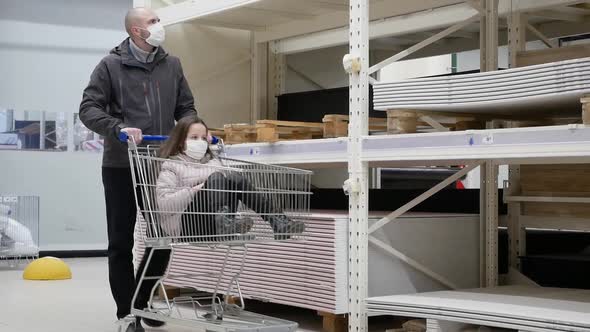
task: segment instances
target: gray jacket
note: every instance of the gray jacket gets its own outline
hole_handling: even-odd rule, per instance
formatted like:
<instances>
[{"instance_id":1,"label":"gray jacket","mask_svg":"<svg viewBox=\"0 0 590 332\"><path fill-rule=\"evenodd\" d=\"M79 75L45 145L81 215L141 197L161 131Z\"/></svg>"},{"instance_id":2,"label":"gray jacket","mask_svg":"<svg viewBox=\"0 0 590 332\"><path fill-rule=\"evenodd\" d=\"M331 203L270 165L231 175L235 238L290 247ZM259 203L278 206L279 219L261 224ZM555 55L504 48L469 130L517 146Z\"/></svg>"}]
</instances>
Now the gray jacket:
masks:
<instances>
[{"instance_id":1,"label":"gray jacket","mask_svg":"<svg viewBox=\"0 0 590 332\"><path fill-rule=\"evenodd\" d=\"M142 63L136 60L130 50L128 38L101 60L91 75L89 84L84 91L79 113L80 119L86 127L104 137L103 167L129 167L127 144L119 142L117 138L121 129L127 127L140 128L144 134L161 135L168 135L177 120L188 115L196 115L193 96L183 73L179 59L166 53L161 46L158 50L152 63Z\"/></svg>"}]
</instances>

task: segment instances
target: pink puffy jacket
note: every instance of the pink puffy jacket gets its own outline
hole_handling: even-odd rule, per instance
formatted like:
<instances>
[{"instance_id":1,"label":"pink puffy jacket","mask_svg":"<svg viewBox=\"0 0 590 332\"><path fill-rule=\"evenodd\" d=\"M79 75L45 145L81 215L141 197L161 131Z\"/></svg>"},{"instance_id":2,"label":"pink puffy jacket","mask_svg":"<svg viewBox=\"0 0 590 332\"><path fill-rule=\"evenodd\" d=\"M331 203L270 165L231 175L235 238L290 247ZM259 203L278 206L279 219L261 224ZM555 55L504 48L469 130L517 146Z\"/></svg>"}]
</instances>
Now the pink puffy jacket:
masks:
<instances>
[{"instance_id":1,"label":"pink puffy jacket","mask_svg":"<svg viewBox=\"0 0 590 332\"><path fill-rule=\"evenodd\" d=\"M162 163L162 167L158 176L156 187L157 205L160 212L160 225L165 234L169 236L179 236L181 229L181 217L183 213L194 198L199 189L197 185L205 183L209 176L213 173L222 171L222 165L219 159L213 158L205 163L201 163L197 160L191 158L184 154L180 154Z\"/></svg>"}]
</instances>

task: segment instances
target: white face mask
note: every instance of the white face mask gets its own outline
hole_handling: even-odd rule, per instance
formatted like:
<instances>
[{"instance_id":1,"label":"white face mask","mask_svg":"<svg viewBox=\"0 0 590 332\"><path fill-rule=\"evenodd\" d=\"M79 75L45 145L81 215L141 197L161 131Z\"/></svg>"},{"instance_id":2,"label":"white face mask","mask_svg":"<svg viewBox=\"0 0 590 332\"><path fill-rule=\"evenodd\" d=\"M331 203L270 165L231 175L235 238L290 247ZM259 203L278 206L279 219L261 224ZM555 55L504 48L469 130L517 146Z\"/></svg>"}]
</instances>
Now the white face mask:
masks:
<instances>
[{"instance_id":1,"label":"white face mask","mask_svg":"<svg viewBox=\"0 0 590 332\"><path fill-rule=\"evenodd\" d=\"M150 36L144 40L146 41L146 42L152 46L157 47L158 47L164 42L165 38L165 30L163 25L159 22L156 23L148 27L147 30L150 34Z\"/></svg>"},{"instance_id":2,"label":"white face mask","mask_svg":"<svg viewBox=\"0 0 590 332\"><path fill-rule=\"evenodd\" d=\"M209 145L207 141L199 139L197 140L192 139L188 139L185 143L186 147L185 154L190 157L194 159L198 160L202 159L207 151L208 145Z\"/></svg>"}]
</instances>

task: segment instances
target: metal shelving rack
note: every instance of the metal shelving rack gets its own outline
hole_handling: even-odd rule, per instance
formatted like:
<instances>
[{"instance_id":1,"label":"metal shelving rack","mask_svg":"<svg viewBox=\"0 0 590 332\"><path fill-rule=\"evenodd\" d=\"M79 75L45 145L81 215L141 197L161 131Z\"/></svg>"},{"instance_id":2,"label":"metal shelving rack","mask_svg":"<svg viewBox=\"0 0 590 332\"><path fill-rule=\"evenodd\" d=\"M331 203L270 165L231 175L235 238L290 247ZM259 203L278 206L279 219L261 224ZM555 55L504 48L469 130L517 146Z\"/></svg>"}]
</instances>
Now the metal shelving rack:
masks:
<instances>
[{"instance_id":1,"label":"metal shelving rack","mask_svg":"<svg viewBox=\"0 0 590 332\"><path fill-rule=\"evenodd\" d=\"M582 3L587 1L551 0L439 0L433 9L433 1L394 1L373 0L328 1L312 0L291 1L284 0L225 0L209 1L135 0L134 6L154 6L165 25L191 20L200 24L250 30L252 38L252 120L265 113L270 117L276 114L275 96L284 91L285 54L349 43L349 53L359 66L349 74L350 102L349 138L265 144L249 144L232 146L227 150L230 156L260 161L309 167L348 166L350 195L349 258L349 331L367 332L367 311L364 303L367 293L367 245L376 241L371 235L376 229L392 221L447 185L476 167L481 166L481 238L481 286L498 285L497 254L497 187L498 164L511 164L511 199L525 199L516 195L519 164L535 164L590 163L590 129L582 126L566 126L385 136L367 136L369 86L377 72L386 65L407 57L444 54L472 47L472 41L453 38L462 29L479 22L479 42L481 70L497 70L499 17L508 17L507 32L510 64L514 64L516 51L523 50L526 40L524 31L528 29L549 46L554 47L549 38L557 36L560 31L576 34L576 27L563 22L572 20L573 14L550 15L547 10ZM369 167L391 167L453 165L460 164L468 166L368 228L368 195ZM427 38L377 64L369 66L369 40L377 37L406 36L429 30L438 30ZM523 13L538 12L537 17L556 18L560 21L547 23L545 35L528 21ZM268 56L267 75L257 75L264 56ZM510 215L509 230L520 229L518 216ZM270 87L267 102L259 103L266 85ZM443 39L448 41L433 49L425 47ZM389 245L386 251L395 256L400 254ZM553 220L552 225L560 224L558 220ZM516 249L512 246L512 258Z\"/></svg>"}]
</instances>

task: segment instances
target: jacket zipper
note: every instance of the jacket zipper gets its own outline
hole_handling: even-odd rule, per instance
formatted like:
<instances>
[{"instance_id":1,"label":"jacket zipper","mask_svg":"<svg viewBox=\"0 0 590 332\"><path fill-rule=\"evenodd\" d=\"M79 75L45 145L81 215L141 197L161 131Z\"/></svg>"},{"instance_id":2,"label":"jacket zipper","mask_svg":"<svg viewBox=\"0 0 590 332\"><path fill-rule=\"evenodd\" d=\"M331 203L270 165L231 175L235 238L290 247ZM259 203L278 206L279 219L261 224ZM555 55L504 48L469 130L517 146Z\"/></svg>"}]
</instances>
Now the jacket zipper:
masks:
<instances>
[{"instance_id":1,"label":"jacket zipper","mask_svg":"<svg viewBox=\"0 0 590 332\"><path fill-rule=\"evenodd\" d=\"M152 114L151 109L148 98L148 90L146 82L144 80L143 84L144 90L144 97L148 113L151 119Z\"/></svg>"},{"instance_id":2,"label":"jacket zipper","mask_svg":"<svg viewBox=\"0 0 590 332\"><path fill-rule=\"evenodd\" d=\"M149 80L149 93L154 110L154 115L151 120L153 132L155 133L160 131L157 128L159 125L156 120L158 118L156 113L158 112L154 95L155 95L155 90L152 79L152 74L150 71Z\"/></svg>"},{"instance_id":3,"label":"jacket zipper","mask_svg":"<svg viewBox=\"0 0 590 332\"><path fill-rule=\"evenodd\" d=\"M161 103L160 90L160 86L159 81L156 81L156 88L158 103L159 121L159 134L162 135L162 124L163 126L162 119L162 110Z\"/></svg>"}]
</instances>

